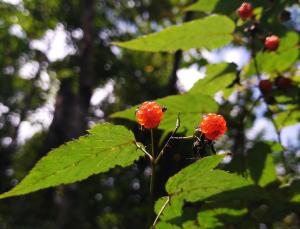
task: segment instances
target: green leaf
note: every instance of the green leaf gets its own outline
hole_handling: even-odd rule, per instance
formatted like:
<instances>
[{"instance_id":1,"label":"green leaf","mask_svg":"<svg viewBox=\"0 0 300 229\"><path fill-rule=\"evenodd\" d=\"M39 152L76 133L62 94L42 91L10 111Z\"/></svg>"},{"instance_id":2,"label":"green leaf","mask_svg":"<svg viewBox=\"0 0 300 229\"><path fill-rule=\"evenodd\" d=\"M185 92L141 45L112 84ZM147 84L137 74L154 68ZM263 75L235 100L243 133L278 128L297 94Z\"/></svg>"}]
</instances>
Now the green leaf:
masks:
<instances>
[{"instance_id":1,"label":"green leaf","mask_svg":"<svg viewBox=\"0 0 300 229\"><path fill-rule=\"evenodd\" d=\"M235 218L242 216L247 213L247 209L239 209L221 208L217 208L215 209L201 210L198 214L198 222L202 229L206 228L204 229L222 228L226 226L226 222L228 225L228 223L235 222Z\"/></svg>"},{"instance_id":2,"label":"green leaf","mask_svg":"<svg viewBox=\"0 0 300 229\"><path fill-rule=\"evenodd\" d=\"M161 123L158 128L169 131L173 130L175 127L177 117L179 112L180 112L181 125L180 130L187 129L188 133L192 133L197 125L199 124L200 118L203 114L211 112L217 112L218 108L217 103L210 97L205 95L197 94L185 94L181 95L169 96L159 99L155 100L159 104L167 107L167 110ZM135 111L138 106L135 106L127 110L115 113L110 116L112 118L123 118L135 121Z\"/></svg>"},{"instance_id":3,"label":"green leaf","mask_svg":"<svg viewBox=\"0 0 300 229\"><path fill-rule=\"evenodd\" d=\"M183 169L178 173L169 179L166 185L166 191L171 195L184 199L189 202L194 202L206 199L214 195L219 194L226 191L230 191L247 187L252 185L251 182L235 174L231 174L221 170L213 170L222 160L225 155L216 155L203 158Z\"/></svg>"},{"instance_id":4,"label":"green leaf","mask_svg":"<svg viewBox=\"0 0 300 229\"><path fill-rule=\"evenodd\" d=\"M219 64L212 64L207 66L205 78L197 81L194 86L190 89L189 93L197 93L201 92L201 94L205 94L213 96L216 92L223 90L229 90L225 88L232 83L236 77L236 65L234 64L230 64L223 63Z\"/></svg>"},{"instance_id":5,"label":"green leaf","mask_svg":"<svg viewBox=\"0 0 300 229\"><path fill-rule=\"evenodd\" d=\"M288 186L288 192L291 197L290 196L290 201L294 203L300 203L300 181L298 180L295 180L295 182L294 180L290 186L289 188Z\"/></svg>"},{"instance_id":6,"label":"green leaf","mask_svg":"<svg viewBox=\"0 0 300 229\"><path fill-rule=\"evenodd\" d=\"M280 113L276 116L275 121L279 129L280 128L287 126L292 125L299 123L300 119L300 111L298 106L296 105L288 105L286 108L286 110L279 112Z\"/></svg>"},{"instance_id":7,"label":"green leaf","mask_svg":"<svg viewBox=\"0 0 300 229\"><path fill-rule=\"evenodd\" d=\"M116 166L126 166L130 165L141 156L144 154L136 149L135 140L133 133L124 127L110 124L95 125L89 132L89 135L81 137L77 140L68 143L58 148L53 150L46 156L41 159L24 179L15 187L11 190L5 193L0 195L0 198L3 198L25 194L46 188L71 183L85 179L92 175L105 172Z\"/></svg>"},{"instance_id":8,"label":"green leaf","mask_svg":"<svg viewBox=\"0 0 300 229\"><path fill-rule=\"evenodd\" d=\"M124 42L114 42L113 44L121 47L135 50L144 51L156 52L161 51L174 51L180 49L184 50L188 50L192 48L205 48L212 49L216 48L221 47L227 44L233 39L231 34L234 30L234 25L233 21L228 18L224 16L218 16L214 15L203 19L196 20L179 25L169 27L159 32L140 37L136 39L130 41Z\"/></svg>"},{"instance_id":9,"label":"green leaf","mask_svg":"<svg viewBox=\"0 0 300 229\"><path fill-rule=\"evenodd\" d=\"M169 223L168 223L164 221L160 221L155 227L155 229L180 229L180 227L176 225Z\"/></svg>"},{"instance_id":10,"label":"green leaf","mask_svg":"<svg viewBox=\"0 0 300 229\"><path fill-rule=\"evenodd\" d=\"M247 158L248 166L250 173L251 177L255 183L263 187L277 179L277 177L274 163L273 162L272 151L269 145L261 142L260 142L256 144L255 143L254 147L247 152Z\"/></svg>"},{"instance_id":11,"label":"green leaf","mask_svg":"<svg viewBox=\"0 0 300 229\"><path fill-rule=\"evenodd\" d=\"M184 203L182 199L178 198L174 198L170 197L171 198L169 203L168 204L164 209L163 212L160 217L160 220L167 221L173 219L182 215L182 208ZM158 214L161 209L166 202L168 197L162 197L156 201L154 208L156 214Z\"/></svg>"}]
</instances>

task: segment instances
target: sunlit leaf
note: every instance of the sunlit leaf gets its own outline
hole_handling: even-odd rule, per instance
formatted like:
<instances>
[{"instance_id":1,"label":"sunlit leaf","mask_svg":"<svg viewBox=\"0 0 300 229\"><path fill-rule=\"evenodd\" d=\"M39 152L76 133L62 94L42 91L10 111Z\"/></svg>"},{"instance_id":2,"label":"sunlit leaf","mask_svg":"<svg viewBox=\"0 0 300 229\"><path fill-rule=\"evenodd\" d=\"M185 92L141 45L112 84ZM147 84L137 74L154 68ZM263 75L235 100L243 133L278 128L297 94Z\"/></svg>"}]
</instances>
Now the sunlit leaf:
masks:
<instances>
[{"instance_id":1,"label":"sunlit leaf","mask_svg":"<svg viewBox=\"0 0 300 229\"><path fill-rule=\"evenodd\" d=\"M220 63L222 64L214 64L208 65L206 71L205 78L203 79L198 80L189 92L192 93L198 93L205 94L213 96L216 92L220 91L224 91L228 90L227 86L228 86L233 82L236 77L236 65L232 64Z\"/></svg>"},{"instance_id":2,"label":"sunlit leaf","mask_svg":"<svg viewBox=\"0 0 300 229\"><path fill-rule=\"evenodd\" d=\"M53 150L46 156L41 159L24 179L15 187L11 190L1 195L0 198L4 198L12 196L22 195L42 189L63 184L67 184L82 180L92 175L105 172L116 166L127 166L131 164L141 156L144 154L136 149L134 134L122 126L115 126L111 124L102 124L94 126L89 132L89 135L81 137L77 140L65 144L58 148Z\"/></svg>"},{"instance_id":3,"label":"sunlit leaf","mask_svg":"<svg viewBox=\"0 0 300 229\"><path fill-rule=\"evenodd\" d=\"M224 224L227 223L234 222L237 218L246 214L247 213L247 209L241 209L221 208L216 208L214 209L202 209L198 214L198 224L201 225L201 228L210 229L222 227L224 227L228 224Z\"/></svg>"},{"instance_id":4,"label":"sunlit leaf","mask_svg":"<svg viewBox=\"0 0 300 229\"><path fill-rule=\"evenodd\" d=\"M135 50L144 51L156 52L161 51L174 51L180 49L184 50L188 50L192 48L206 48L211 49L221 47L229 43L232 39L232 33L234 29L234 23L228 18L224 16L211 16L203 19L199 19L179 25L169 27L159 32L143 36L133 40L125 42L114 42L113 44L121 47Z\"/></svg>"},{"instance_id":5,"label":"sunlit leaf","mask_svg":"<svg viewBox=\"0 0 300 229\"><path fill-rule=\"evenodd\" d=\"M175 175L169 179L166 185L166 190L170 195L174 195L178 197L178 198L182 198L189 202L194 202L206 199L214 195L222 193L223 191L227 191L244 188L253 184L249 181L237 175L226 172L222 170L214 169L222 160L224 156L222 155L216 155L203 158L185 168Z\"/></svg>"}]
</instances>

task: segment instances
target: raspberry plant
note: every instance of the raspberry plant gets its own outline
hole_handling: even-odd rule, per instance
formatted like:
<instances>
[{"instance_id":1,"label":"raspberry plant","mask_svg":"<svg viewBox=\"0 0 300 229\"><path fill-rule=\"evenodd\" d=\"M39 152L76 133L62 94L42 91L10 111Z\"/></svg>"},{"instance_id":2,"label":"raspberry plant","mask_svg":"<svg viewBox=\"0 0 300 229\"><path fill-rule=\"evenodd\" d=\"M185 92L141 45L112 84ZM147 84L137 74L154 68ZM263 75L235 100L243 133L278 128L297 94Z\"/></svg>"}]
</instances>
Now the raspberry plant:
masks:
<instances>
[{"instance_id":1,"label":"raspberry plant","mask_svg":"<svg viewBox=\"0 0 300 229\"><path fill-rule=\"evenodd\" d=\"M103 173L117 166L123 167L131 165L145 157L151 166L151 171L149 213L150 224L145 223L145 228L226 228L230 226L234 228L254 228L261 224L266 226L299 227L299 204L300 200L298 175L285 152L294 153L294 149L290 149L282 143L281 131L284 126L298 123L300 119L299 104L299 70L296 65L299 58L299 34L291 28L286 27L279 14L285 12L284 6L291 4L295 1L256 1L250 2L214 0L200 0L185 9L189 11L200 12L193 20L179 25L173 25L159 32L140 37L130 41L112 43L122 48L148 52L172 52L178 50L186 51L193 49L200 55L200 50L220 48L230 43L244 46L252 54L249 63L241 69L232 63L205 64L206 71L204 79L199 79L188 92L180 95L173 95L135 106L124 111L117 112L109 116L112 122L116 119L138 122L146 135L150 132L151 144L138 141L132 131L123 126L106 123L95 125L87 135L54 149L39 161L25 178L11 190L0 195L1 198L23 195L47 188L77 182L96 174ZM196 154L191 163L169 178L165 185L165 196L155 197L155 175L163 158L179 145L186 140ZM246 139L245 133L253 123L253 111L260 103L266 107L265 116L273 125L277 139L272 141ZM222 101L218 103L213 99L217 92L222 92ZM276 165L282 165L284 174L276 174ZM154 142L154 136L160 134L161 140L158 144ZM260 89L256 98L251 100L257 87ZM224 157L230 157L230 162L224 163ZM230 95L236 95L234 102L229 99ZM155 151L155 145L159 145L161 150ZM267 75L269 79L264 81L263 75ZM156 213L154 217L152 211Z\"/></svg>"}]
</instances>

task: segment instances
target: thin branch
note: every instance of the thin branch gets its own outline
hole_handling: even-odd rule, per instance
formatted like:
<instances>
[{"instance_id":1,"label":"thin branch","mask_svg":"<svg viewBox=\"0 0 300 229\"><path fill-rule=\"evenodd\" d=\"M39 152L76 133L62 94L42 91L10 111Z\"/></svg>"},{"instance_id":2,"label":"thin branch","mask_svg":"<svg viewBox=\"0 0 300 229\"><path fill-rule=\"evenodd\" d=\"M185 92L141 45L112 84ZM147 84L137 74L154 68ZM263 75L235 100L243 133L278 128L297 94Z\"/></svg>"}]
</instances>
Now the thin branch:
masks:
<instances>
[{"instance_id":1,"label":"thin branch","mask_svg":"<svg viewBox=\"0 0 300 229\"><path fill-rule=\"evenodd\" d=\"M159 218L163 212L167 205L170 201L170 197L168 196L167 195L167 200L166 201L160 210L155 219L152 225L152 228L155 228L155 226Z\"/></svg>"},{"instance_id":2,"label":"thin branch","mask_svg":"<svg viewBox=\"0 0 300 229\"><path fill-rule=\"evenodd\" d=\"M180 114L179 112L177 118L176 122L176 126L172 133L170 137L167 141L166 143L160 152L158 156L155 161L155 164L157 164L162 156L163 156L164 153L169 144L170 141L176 133L180 126Z\"/></svg>"},{"instance_id":3,"label":"thin branch","mask_svg":"<svg viewBox=\"0 0 300 229\"><path fill-rule=\"evenodd\" d=\"M192 134L191 136L179 137L172 137L169 139L176 140L190 140L194 138L194 137Z\"/></svg>"},{"instance_id":4,"label":"thin branch","mask_svg":"<svg viewBox=\"0 0 300 229\"><path fill-rule=\"evenodd\" d=\"M143 153L144 151L145 155L147 155L149 157L150 161L153 161L153 157L146 151L144 147L137 142L135 142L135 143L137 147L137 149L140 149Z\"/></svg>"},{"instance_id":5,"label":"thin branch","mask_svg":"<svg viewBox=\"0 0 300 229\"><path fill-rule=\"evenodd\" d=\"M251 114L254 108L259 101L263 98L261 94L253 103L247 112L248 114L248 115L243 116L243 118L242 122L245 122L248 116L250 113Z\"/></svg>"},{"instance_id":6,"label":"thin branch","mask_svg":"<svg viewBox=\"0 0 300 229\"><path fill-rule=\"evenodd\" d=\"M154 194L154 190L155 174L155 159L154 146L154 142L153 129L150 129L151 137L151 153L153 160L151 160L151 170L152 172L150 182L150 193L153 199Z\"/></svg>"}]
</instances>

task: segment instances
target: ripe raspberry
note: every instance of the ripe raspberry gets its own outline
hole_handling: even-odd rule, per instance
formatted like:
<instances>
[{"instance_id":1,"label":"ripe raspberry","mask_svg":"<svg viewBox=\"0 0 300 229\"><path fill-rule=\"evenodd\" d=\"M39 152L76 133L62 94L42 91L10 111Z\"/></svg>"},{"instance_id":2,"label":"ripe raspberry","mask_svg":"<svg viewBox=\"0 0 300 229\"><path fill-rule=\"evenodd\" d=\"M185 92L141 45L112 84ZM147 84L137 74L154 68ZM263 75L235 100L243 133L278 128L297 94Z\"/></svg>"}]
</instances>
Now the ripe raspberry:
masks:
<instances>
[{"instance_id":1,"label":"ripe raspberry","mask_svg":"<svg viewBox=\"0 0 300 229\"><path fill-rule=\"evenodd\" d=\"M276 78L275 83L277 87L283 90L285 90L289 88L290 86L291 88L292 81L291 79L286 77L280 76Z\"/></svg>"},{"instance_id":2,"label":"ripe raspberry","mask_svg":"<svg viewBox=\"0 0 300 229\"><path fill-rule=\"evenodd\" d=\"M201 131L205 136L208 139L213 141L217 139L221 136L227 131L226 122L223 116L221 115L211 113L206 115L205 115L202 121L199 126Z\"/></svg>"},{"instance_id":3,"label":"ripe raspberry","mask_svg":"<svg viewBox=\"0 0 300 229\"><path fill-rule=\"evenodd\" d=\"M279 45L280 41L279 37L275 35L272 35L265 38L265 40L264 45L266 49L270 51L274 51L277 50L277 49Z\"/></svg>"},{"instance_id":4,"label":"ripe raspberry","mask_svg":"<svg viewBox=\"0 0 300 229\"><path fill-rule=\"evenodd\" d=\"M236 10L238 11L236 11L239 16L242 20L246 20L252 17L253 16L253 12L252 5L249 3L245 2Z\"/></svg>"},{"instance_id":5,"label":"ripe raspberry","mask_svg":"<svg viewBox=\"0 0 300 229\"><path fill-rule=\"evenodd\" d=\"M265 79L267 80L261 80L259 83L259 87L260 91L264 94L269 94L272 90L272 84L269 80Z\"/></svg>"},{"instance_id":6,"label":"ripe raspberry","mask_svg":"<svg viewBox=\"0 0 300 229\"><path fill-rule=\"evenodd\" d=\"M164 110L160 105L155 102L151 101L146 101L137 109L136 114L136 118L138 123L145 128L148 129L156 128L160 123L160 122L162 119L164 114Z\"/></svg>"}]
</instances>

